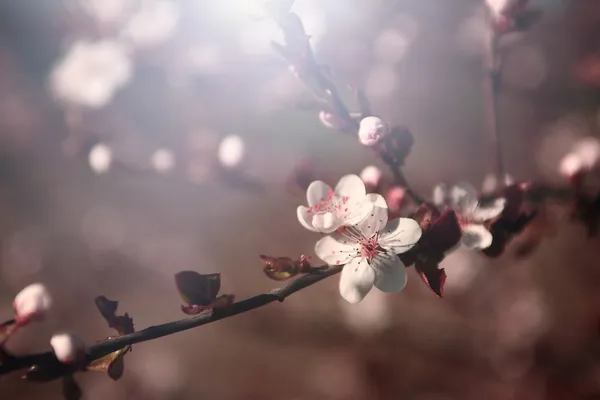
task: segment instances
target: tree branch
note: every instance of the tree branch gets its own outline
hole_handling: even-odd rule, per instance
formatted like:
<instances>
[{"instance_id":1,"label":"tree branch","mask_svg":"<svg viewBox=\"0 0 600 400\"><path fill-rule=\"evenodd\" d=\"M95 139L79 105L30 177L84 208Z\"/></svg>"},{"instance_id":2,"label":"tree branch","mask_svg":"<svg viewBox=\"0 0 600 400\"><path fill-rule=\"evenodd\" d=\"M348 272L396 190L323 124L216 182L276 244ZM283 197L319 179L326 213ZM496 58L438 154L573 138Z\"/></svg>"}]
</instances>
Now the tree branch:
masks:
<instances>
[{"instance_id":1,"label":"tree branch","mask_svg":"<svg viewBox=\"0 0 600 400\"><path fill-rule=\"evenodd\" d=\"M282 302L289 296L322 280L337 274L342 271L342 265L336 266L324 266L312 273L305 275L267 293L261 294L235 303L226 309L214 309L200 314L196 316L154 326L126 335L102 341L86 348L86 359L87 363L127 346L155 339L198 327L256 309L276 301ZM0 375L5 374L37 365L47 364L51 365L60 364L53 352L35 354L8 358L5 362L0 364Z\"/></svg>"}]
</instances>

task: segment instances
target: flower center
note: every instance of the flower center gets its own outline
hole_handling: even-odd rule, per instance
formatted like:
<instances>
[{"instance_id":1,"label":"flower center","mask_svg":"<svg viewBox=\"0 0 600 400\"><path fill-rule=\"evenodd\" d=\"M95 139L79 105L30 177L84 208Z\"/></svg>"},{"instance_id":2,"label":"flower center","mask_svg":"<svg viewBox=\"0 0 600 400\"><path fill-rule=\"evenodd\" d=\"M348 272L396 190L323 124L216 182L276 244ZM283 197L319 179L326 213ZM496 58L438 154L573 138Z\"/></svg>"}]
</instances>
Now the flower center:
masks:
<instances>
[{"instance_id":1,"label":"flower center","mask_svg":"<svg viewBox=\"0 0 600 400\"><path fill-rule=\"evenodd\" d=\"M350 196L337 197L331 189L327 197L328 198L323 198L320 203L313 206L308 207L308 213L314 218L317 214L329 213L333 214L336 218L340 218L344 216L348 211L348 203L350 199Z\"/></svg>"},{"instance_id":2,"label":"flower center","mask_svg":"<svg viewBox=\"0 0 600 400\"><path fill-rule=\"evenodd\" d=\"M379 252L383 251L383 249L378 243L378 234L370 238L364 238L359 242L360 246L360 255L365 258L370 262Z\"/></svg>"}]
</instances>

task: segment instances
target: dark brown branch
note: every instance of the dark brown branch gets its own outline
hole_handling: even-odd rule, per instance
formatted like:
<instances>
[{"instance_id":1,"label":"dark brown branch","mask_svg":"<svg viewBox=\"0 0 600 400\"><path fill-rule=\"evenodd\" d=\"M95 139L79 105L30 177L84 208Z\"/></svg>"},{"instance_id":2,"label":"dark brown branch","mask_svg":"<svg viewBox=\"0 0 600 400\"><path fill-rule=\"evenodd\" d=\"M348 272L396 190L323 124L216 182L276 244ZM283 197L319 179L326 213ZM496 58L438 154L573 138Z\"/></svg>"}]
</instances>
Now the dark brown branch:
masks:
<instances>
[{"instance_id":1,"label":"dark brown branch","mask_svg":"<svg viewBox=\"0 0 600 400\"><path fill-rule=\"evenodd\" d=\"M267 293L261 294L235 303L228 309L215 309L198 315L191 318L187 318L151 327L126 335L102 341L88 347L86 351L88 363L103 356L127 346L159 338L211 323L259 308L276 301L282 302L289 296L322 280L337 274L341 271L343 266L334 266L330 267L324 266L325 270L317 270L313 273L305 275ZM36 365L55 365L59 363L53 352L42 353L10 358L7 362L0 364L0 375L27 368Z\"/></svg>"}]
</instances>

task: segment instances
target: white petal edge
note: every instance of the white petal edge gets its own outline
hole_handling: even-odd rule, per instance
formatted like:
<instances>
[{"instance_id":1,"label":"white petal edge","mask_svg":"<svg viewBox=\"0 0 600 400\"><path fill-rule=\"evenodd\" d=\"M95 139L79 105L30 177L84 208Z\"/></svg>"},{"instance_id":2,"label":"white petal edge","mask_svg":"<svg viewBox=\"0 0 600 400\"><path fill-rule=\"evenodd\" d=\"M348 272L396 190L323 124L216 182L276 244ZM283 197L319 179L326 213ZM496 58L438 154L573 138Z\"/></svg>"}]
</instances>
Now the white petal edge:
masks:
<instances>
[{"instance_id":1,"label":"white petal edge","mask_svg":"<svg viewBox=\"0 0 600 400\"><path fill-rule=\"evenodd\" d=\"M383 248L391 251L395 254L403 253L411 249L420 239L422 234L422 230L418 222L409 218L398 218L388 222L384 229L381 232L379 242Z\"/></svg>"},{"instance_id":2,"label":"white petal edge","mask_svg":"<svg viewBox=\"0 0 600 400\"><path fill-rule=\"evenodd\" d=\"M463 228L462 237L462 241L465 246L471 249L484 249L488 247L492 244L493 238L492 234L482 225L478 224L469 224Z\"/></svg>"},{"instance_id":3,"label":"white petal edge","mask_svg":"<svg viewBox=\"0 0 600 400\"><path fill-rule=\"evenodd\" d=\"M360 203L349 204L347 212L343 213L344 225L354 225L359 223L365 219L372 211L375 205L373 201L369 200L369 198L365 196Z\"/></svg>"},{"instance_id":4,"label":"white petal edge","mask_svg":"<svg viewBox=\"0 0 600 400\"><path fill-rule=\"evenodd\" d=\"M500 215L504 208L506 203L506 199L502 198L498 198L488 204L484 206L478 206L473 213L472 217L474 221L478 222L482 222L490 220Z\"/></svg>"},{"instance_id":5,"label":"white petal edge","mask_svg":"<svg viewBox=\"0 0 600 400\"><path fill-rule=\"evenodd\" d=\"M299 206L297 209L297 217L302 226L307 229L314 232L318 231L313 227L312 222L312 217L313 216L308 213L308 208L304 206Z\"/></svg>"},{"instance_id":6,"label":"white petal edge","mask_svg":"<svg viewBox=\"0 0 600 400\"><path fill-rule=\"evenodd\" d=\"M478 200L477 191L471 184L463 182L458 184L454 186L450 189L450 200L453 208L461 214L469 215L477 208L478 204Z\"/></svg>"},{"instance_id":7,"label":"white petal edge","mask_svg":"<svg viewBox=\"0 0 600 400\"><path fill-rule=\"evenodd\" d=\"M345 265L342 270L339 283L339 288L341 296L348 302L352 304L357 304L367 295L374 285L375 279L375 271L369 266L364 258L355 258L350 263Z\"/></svg>"},{"instance_id":8,"label":"white petal edge","mask_svg":"<svg viewBox=\"0 0 600 400\"><path fill-rule=\"evenodd\" d=\"M326 233L330 233L336 230L342 225L343 221L337 218L333 213L329 212L322 212L314 215L312 221L313 227L319 232Z\"/></svg>"},{"instance_id":9,"label":"white petal edge","mask_svg":"<svg viewBox=\"0 0 600 400\"><path fill-rule=\"evenodd\" d=\"M381 253L372 260L372 265L376 275L376 279L374 285L380 290L387 293L393 293L400 292L406 286L407 280L407 274L405 265L401 261L395 254L386 253Z\"/></svg>"},{"instance_id":10,"label":"white petal edge","mask_svg":"<svg viewBox=\"0 0 600 400\"><path fill-rule=\"evenodd\" d=\"M309 206L314 206L321 203L324 200L328 199L329 195L332 190L330 186L325 183L321 181L313 181L307 189L307 201Z\"/></svg>"},{"instance_id":11,"label":"white petal edge","mask_svg":"<svg viewBox=\"0 0 600 400\"><path fill-rule=\"evenodd\" d=\"M338 234L335 234L330 236L325 236L318 241L315 246L315 252L318 257L330 265L339 265L347 263L357 256L358 243L350 243L348 239Z\"/></svg>"},{"instance_id":12,"label":"white petal edge","mask_svg":"<svg viewBox=\"0 0 600 400\"><path fill-rule=\"evenodd\" d=\"M366 238L372 237L376 232L381 230L386 226L388 219L388 208L385 199L380 194L368 194L365 199L373 205L373 207L370 214L369 214L361 221L355 225L357 226Z\"/></svg>"},{"instance_id":13,"label":"white petal edge","mask_svg":"<svg viewBox=\"0 0 600 400\"><path fill-rule=\"evenodd\" d=\"M435 186L433 190L433 194L432 199L433 203L438 207L441 207L445 205L447 200L449 196L447 185L443 183L440 183Z\"/></svg>"},{"instance_id":14,"label":"white petal edge","mask_svg":"<svg viewBox=\"0 0 600 400\"><path fill-rule=\"evenodd\" d=\"M346 196L349 197L351 202L354 201L361 201L366 194L366 190L365 185L363 181L359 176L350 174L352 175L346 175L342 177L336 186L334 191L337 197L342 197Z\"/></svg>"}]
</instances>

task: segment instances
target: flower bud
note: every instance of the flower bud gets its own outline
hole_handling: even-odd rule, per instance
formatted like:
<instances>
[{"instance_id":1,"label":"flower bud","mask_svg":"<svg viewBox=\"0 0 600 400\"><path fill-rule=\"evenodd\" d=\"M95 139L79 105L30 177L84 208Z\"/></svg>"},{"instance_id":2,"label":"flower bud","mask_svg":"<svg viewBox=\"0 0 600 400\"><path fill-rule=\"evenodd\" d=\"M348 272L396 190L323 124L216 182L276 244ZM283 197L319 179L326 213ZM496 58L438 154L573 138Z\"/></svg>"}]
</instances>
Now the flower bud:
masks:
<instances>
[{"instance_id":1,"label":"flower bud","mask_svg":"<svg viewBox=\"0 0 600 400\"><path fill-rule=\"evenodd\" d=\"M74 363L82 360L85 355L85 345L82 339L77 336L65 333L53 335L50 341L50 343L57 358L61 362L67 364Z\"/></svg>"},{"instance_id":2,"label":"flower bud","mask_svg":"<svg viewBox=\"0 0 600 400\"><path fill-rule=\"evenodd\" d=\"M344 127L344 122L339 117L332 113L325 111L320 111L318 117L322 124L329 129L340 130Z\"/></svg>"},{"instance_id":3,"label":"flower bud","mask_svg":"<svg viewBox=\"0 0 600 400\"><path fill-rule=\"evenodd\" d=\"M371 165L364 168L360 174L360 177L367 187L369 189L375 189L378 185L381 178L382 174L381 170L375 166Z\"/></svg>"},{"instance_id":4,"label":"flower bud","mask_svg":"<svg viewBox=\"0 0 600 400\"><path fill-rule=\"evenodd\" d=\"M45 286L41 284L37 283L26 287L17 294L14 300L13 305L16 315L16 320L19 325L24 325L33 319L43 317L45 313L49 310L52 304L52 299Z\"/></svg>"},{"instance_id":5,"label":"flower bud","mask_svg":"<svg viewBox=\"0 0 600 400\"><path fill-rule=\"evenodd\" d=\"M389 134L389 125L378 117L371 116L362 119L360 123L358 135L361 143L366 146L372 146L379 142L379 140Z\"/></svg>"}]
</instances>

